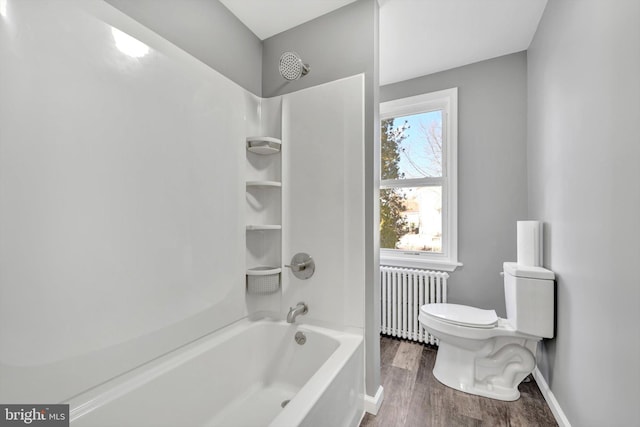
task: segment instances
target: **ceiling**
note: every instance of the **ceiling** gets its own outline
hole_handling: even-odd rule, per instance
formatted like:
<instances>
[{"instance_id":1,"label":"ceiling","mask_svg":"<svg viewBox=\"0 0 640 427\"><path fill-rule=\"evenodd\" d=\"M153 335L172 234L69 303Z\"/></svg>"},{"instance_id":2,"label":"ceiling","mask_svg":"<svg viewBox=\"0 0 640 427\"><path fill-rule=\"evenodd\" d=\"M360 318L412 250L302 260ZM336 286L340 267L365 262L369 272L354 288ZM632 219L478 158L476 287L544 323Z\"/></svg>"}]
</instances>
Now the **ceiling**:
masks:
<instances>
[{"instance_id":1,"label":"ceiling","mask_svg":"<svg viewBox=\"0 0 640 427\"><path fill-rule=\"evenodd\" d=\"M380 11L380 84L383 85L437 72L495 57L526 50L530 44L548 0L382 0Z\"/></svg>"},{"instance_id":2,"label":"ceiling","mask_svg":"<svg viewBox=\"0 0 640 427\"><path fill-rule=\"evenodd\" d=\"M260 40L264 40L274 35L289 29L344 6L356 0L219 0L247 26Z\"/></svg>"},{"instance_id":3,"label":"ceiling","mask_svg":"<svg viewBox=\"0 0 640 427\"><path fill-rule=\"evenodd\" d=\"M378 0L380 7L380 84L385 85L528 49L548 0ZM262 40L339 8L355 0L219 0Z\"/></svg>"}]
</instances>

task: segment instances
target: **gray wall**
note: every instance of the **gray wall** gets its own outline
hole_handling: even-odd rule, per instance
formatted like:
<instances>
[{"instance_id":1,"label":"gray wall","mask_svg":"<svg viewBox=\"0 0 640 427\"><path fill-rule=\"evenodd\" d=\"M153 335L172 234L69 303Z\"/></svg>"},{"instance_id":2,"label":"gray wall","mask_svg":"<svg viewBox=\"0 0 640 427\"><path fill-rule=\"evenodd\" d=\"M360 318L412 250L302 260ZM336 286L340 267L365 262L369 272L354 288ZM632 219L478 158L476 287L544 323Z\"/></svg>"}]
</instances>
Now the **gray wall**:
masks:
<instances>
[{"instance_id":1,"label":"gray wall","mask_svg":"<svg viewBox=\"0 0 640 427\"><path fill-rule=\"evenodd\" d=\"M640 1L616 0L615 5L599 0L549 1L528 55L528 128L529 213L545 222L545 265L557 273L556 339L545 341L539 353L539 367L570 423L575 426L637 426L640 419L640 283L637 266L640 255L640 131Z\"/></svg>"},{"instance_id":2,"label":"gray wall","mask_svg":"<svg viewBox=\"0 0 640 427\"><path fill-rule=\"evenodd\" d=\"M378 197L376 147L379 142L378 105L378 4L376 0L359 0L342 8L267 39L263 43L263 97L269 97L284 94L361 73L365 74L365 203L366 251L365 266L366 286L365 290L366 312L366 393L373 396L380 384L379 371L379 289L377 238L379 225L375 215ZM311 68L311 72L300 80L288 82L281 77L278 70L278 61L283 51L296 51Z\"/></svg>"},{"instance_id":3,"label":"gray wall","mask_svg":"<svg viewBox=\"0 0 640 427\"><path fill-rule=\"evenodd\" d=\"M261 68L262 54L262 45L260 40L220 2L215 0L104 0L222 74L247 90L259 96L262 94L262 72Z\"/></svg>"},{"instance_id":4,"label":"gray wall","mask_svg":"<svg viewBox=\"0 0 640 427\"><path fill-rule=\"evenodd\" d=\"M496 310L501 317L505 315L503 284L500 275L503 261L516 261L516 221L527 218L526 129L526 52L521 52L382 87L380 93L381 102L458 86L459 117L458 122L458 257L464 266L451 273L449 292L449 302Z\"/></svg>"}]
</instances>

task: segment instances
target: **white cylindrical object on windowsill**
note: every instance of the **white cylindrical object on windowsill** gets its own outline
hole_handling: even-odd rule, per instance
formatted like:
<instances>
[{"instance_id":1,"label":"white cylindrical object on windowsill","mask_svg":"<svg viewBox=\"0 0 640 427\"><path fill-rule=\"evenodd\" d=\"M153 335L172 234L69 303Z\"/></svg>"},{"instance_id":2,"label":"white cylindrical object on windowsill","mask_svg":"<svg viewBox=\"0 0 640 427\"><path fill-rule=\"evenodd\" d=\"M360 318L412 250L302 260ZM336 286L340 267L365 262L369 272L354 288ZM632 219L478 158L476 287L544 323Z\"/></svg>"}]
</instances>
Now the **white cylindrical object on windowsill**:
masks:
<instances>
[{"instance_id":1,"label":"white cylindrical object on windowsill","mask_svg":"<svg viewBox=\"0 0 640 427\"><path fill-rule=\"evenodd\" d=\"M539 221L517 221L517 264L525 266L534 266L538 267L542 266L542 240L543 224Z\"/></svg>"}]
</instances>

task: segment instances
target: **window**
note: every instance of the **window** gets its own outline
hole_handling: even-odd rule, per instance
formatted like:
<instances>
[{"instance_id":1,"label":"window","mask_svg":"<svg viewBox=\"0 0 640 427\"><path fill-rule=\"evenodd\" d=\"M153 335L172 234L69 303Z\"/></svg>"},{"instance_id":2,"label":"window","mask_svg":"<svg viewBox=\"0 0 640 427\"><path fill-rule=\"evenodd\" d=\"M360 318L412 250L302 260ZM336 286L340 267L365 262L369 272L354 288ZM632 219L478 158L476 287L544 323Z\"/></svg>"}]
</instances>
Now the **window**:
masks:
<instances>
[{"instance_id":1,"label":"window","mask_svg":"<svg viewBox=\"0 0 640 427\"><path fill-rule=\"evenodd\" d=\"M457 88L381 103L380 107L381 121L380 232L381 264L434 269L453 271L459 264L457 258Z\"/></svg>"}]
</instances>

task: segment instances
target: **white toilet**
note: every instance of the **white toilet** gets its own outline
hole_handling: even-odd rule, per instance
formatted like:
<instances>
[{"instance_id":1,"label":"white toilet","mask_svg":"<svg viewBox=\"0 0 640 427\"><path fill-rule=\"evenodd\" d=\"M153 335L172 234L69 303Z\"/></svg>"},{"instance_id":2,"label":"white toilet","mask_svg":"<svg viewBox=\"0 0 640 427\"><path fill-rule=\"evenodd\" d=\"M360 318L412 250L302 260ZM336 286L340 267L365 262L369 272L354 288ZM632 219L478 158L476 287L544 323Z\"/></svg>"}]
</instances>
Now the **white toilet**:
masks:
<instances>
[{"instance_id":1,"label":"white toilet","mask_svg":"<svg viewBox=\"0 0 640 427\"><path fill-rule=\"evenodd\" d=\"M419 320L426 330L439 339L439 348L433 372L437 380L450 387L464 392L506 401L516 400L521 396L517 386L535 367L536 343L543 338L552 338L554 334L554 273L541 267L524 266L514 263L503 263L504 285L507 319L498 318L494 310L485 310L462 305L442 303L423 305L420 310Z\"/></svg>"}]
</instances>

